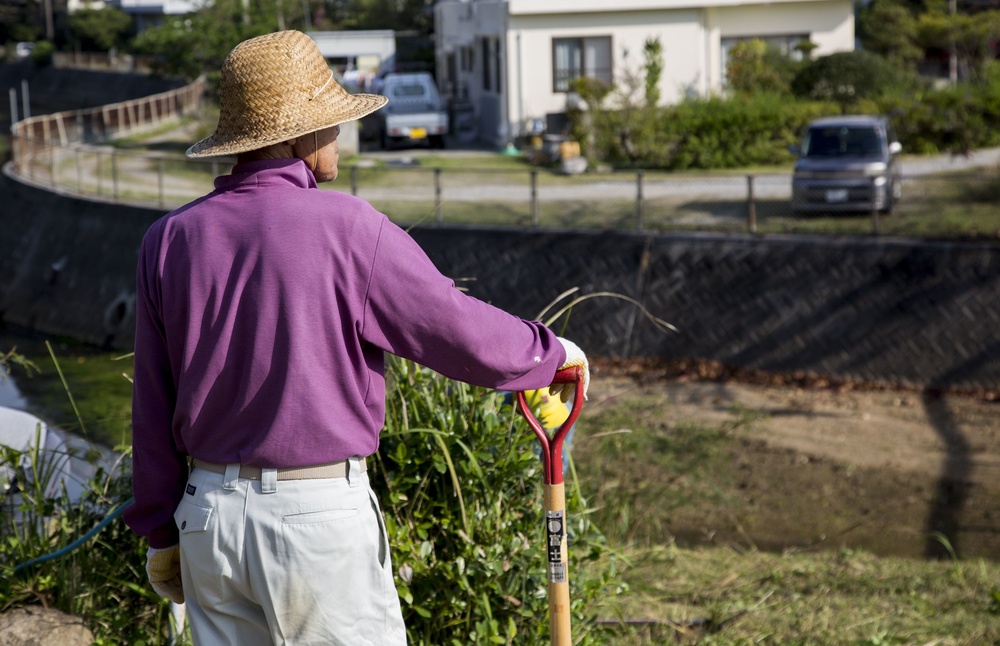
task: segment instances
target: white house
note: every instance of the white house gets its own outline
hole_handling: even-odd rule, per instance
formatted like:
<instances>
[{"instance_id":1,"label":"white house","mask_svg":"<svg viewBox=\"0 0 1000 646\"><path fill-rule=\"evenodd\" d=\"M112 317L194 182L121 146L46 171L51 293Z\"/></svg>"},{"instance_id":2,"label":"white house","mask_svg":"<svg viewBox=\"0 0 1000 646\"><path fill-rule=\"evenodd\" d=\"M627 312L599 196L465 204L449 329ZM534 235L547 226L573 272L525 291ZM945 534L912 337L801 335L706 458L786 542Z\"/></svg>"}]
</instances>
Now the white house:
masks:
<instances>
[{"instance_id":1,"label":"white house","mask_svg":"<svg viewBox=\"0 0 1000 646\"><path fill-rule=\"evenodd\" d=\"M440 0L435 7L437 80L443 95L465 116L470 136L500 146L544 123L559 124L566 110L570 81L585 75L616 83L631 73L641 75L644 63L643 52L646 39L659 39L663 50L663 69L659 89L664 105L692 96L706 97L723 91L727 51L742 39L761 38L795 55L794 45L806 39L815 44L813 57L855 49L853 0Z\"/></svg>"},{"instance_id":2,"label":"white house","mask_svg":"<svg viewBox=\"0 0 1000 646\"><path fill-rule=\"evenodd\" d=\"M205 3L201 0L111 0L106 4L119 7L123 11L131 15L136 22L137 31L141 32L150 27L160 24L166 16L177 16L189 14L201 8Z\"/></svg>"},{"instance_id":3,"label":"white house","mask_svg":"<svg viewBox=\"0 0 1000 646\"><path fill-rule=\"evenodd\" d=\"M358 80L358 74L373 76L393 66L395 62L396 50L395 32L391 30L369 30L365 31L315 31L307 33L316 43L321 52L330 64L336 67L344 80L355 85L362 85Z\"/></svg>"}]
</instances>

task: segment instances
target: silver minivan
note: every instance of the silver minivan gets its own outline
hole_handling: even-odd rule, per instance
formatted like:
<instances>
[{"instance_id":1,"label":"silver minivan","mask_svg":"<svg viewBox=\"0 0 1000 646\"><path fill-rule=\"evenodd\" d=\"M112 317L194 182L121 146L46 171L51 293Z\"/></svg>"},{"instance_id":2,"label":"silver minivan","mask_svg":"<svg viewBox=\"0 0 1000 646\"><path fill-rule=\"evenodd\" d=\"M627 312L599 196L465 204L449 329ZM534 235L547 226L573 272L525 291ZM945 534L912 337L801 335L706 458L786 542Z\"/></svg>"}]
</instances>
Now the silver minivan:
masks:
<instances>
[{"instance_id":1,"label":"silver minivan","mask_svg":"<svg viewBox=\"0 0 1000 646\"><path fill-rule=\"evenodd\" d=\"M901 172L898 158L902 148L888 118L880 116L856 115L823 118L813 121L807 126L801 145L790 148L797 156L792 181L792 209L795 213L838 212L891 212L901 195Z\"/></svg>"}]
</instances>

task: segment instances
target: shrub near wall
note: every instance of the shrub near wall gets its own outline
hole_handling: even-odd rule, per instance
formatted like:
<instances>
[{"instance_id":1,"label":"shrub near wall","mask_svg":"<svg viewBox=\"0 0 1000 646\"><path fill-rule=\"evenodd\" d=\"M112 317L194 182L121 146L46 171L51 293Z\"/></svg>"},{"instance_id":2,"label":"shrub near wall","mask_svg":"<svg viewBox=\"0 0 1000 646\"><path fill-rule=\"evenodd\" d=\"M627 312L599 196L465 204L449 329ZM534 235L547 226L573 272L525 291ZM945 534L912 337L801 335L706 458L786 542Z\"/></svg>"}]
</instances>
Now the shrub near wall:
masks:
<instances>
[{"instance_id":1,"label":"shrub near wall","mask_svg":"<svg viewBox=\"0 0 1000 646\"><path fill-rule=\"evenodd\" d=\"M761 165L772 165L791 162L793 158L787 147L798 142L805 126L811 119L839 111L836 104L825 102L795 102L782 95L760 95L750 99L737 101L714 98L704 101L685 102L665 111L658 122L674 144L672 154L665 161L664 167L673 170L751 167Z\"/></svg>"},{"instance_id":2,"label":"shrub near wall","mask_svg":"<svg viewBox=\"0 0 1000 646\"><path fill-rule=\"evenodd\" d=\"M892 75L892 66L876 55L855 53L850 56L824 57L801 69L793 85L799 97L783 94L751 94L733 98L691 99L669 107L648 107L624 99L616 88L582 85L577 88L591 112L571 111L570 138L590 142L587 154L592 163L602 162L621 167L679 170L742 168L792 163L793 157L787 146L797 143L808 122L818 117L842 114L883 114L891 116L906 153L925 154L943 153L966 154L976 149L1000 145L1000 64L991 62L977 79L942 87L933 87L930 82L899 70L891 85L885 79ZM839 83L838 78L854 75L855 81Z\"/></svg>"},{"instance_id":3,"label":"shrub near wall","mask_svg":"<svg viewBox=\"0 0 1000 646\"><path fill-rule=\"evenodd\" d=\"M967 154L972 150L1000 145L1000 70L993 64L981 83L966 83L904 95L881 98L876 104L879 111L892 116L905 152L920 154L931 154L949 152L955 154Z\"/></svg>"},{"instance_id":4,"label":"shrub near wall","mask_svg":"<svg viewBox=\"0 0 1000 646\"><path fill-rule=\"evenodd\" d=\"M831 102L800 102L775 94L732 100L717 98L689 100L670 107L597 111L594 116L594 153L598 159L620 167L658 168L672 170L737 168L790 163L793 158L787 147L798 142L805 126L811 119L840 112L839 105Z\"/></svg>"}]
</instances>

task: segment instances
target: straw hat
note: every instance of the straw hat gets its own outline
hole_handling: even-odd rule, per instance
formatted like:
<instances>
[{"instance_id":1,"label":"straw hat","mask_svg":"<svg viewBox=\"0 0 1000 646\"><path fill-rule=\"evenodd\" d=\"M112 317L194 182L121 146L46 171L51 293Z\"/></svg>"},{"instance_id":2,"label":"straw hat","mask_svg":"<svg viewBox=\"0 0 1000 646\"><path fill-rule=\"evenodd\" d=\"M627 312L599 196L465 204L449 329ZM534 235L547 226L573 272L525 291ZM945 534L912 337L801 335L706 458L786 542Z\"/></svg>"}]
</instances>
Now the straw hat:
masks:
<instances>
[{"instance_id":1,"label":"straw hat","mask_svg":"<svg viewBox=\"0 0 1000 646\"><path fill-rule=\"evenodd\" d=\"M247 152L363 117L384 106L388 100L385 96L369 94L350 94L338 84L315 42L303 32L288 30L248 39L236 46L227 57L221 69L220 84L220 117L215 133L191 146L185 154L192 158L231 155Z\"/></svg>"}]
</instances>

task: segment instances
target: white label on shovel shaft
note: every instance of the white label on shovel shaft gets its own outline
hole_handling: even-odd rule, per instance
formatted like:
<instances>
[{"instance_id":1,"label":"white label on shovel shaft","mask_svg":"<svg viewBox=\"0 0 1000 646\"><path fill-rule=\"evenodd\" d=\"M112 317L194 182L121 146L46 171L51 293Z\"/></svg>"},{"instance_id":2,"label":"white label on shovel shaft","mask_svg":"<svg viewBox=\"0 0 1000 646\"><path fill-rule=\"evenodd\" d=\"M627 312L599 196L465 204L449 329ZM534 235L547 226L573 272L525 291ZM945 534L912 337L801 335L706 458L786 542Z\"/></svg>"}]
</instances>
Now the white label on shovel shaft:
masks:
<instances>
[{"instance_id":1,"label":"white label on shovel shaft","mask_svg":"<svg viewBox=\"0 0 1000 646\"><path fill-rule=\"evenodd\" d=\"M567 567L566 563L549 563L549 583L565 583L568 581L567 572Z\"/></svg>"},{"instance_id":2,"label":"white label on shovel shaft","mask_svg":"<svg viewBox=\"0 0 1000 646\"><path fill-rule=\"evenodd\" d=\"M566 524L563 520L563 512L559 511L550 511L545 513L545 526L546 546L549 556L549 572L553 572L553 566L565 562L563 555L563 541L566 535ZM551 576L555 576L554 572ZM563 569L565 572L565 565Z\"/></svg>"}]
</instances>

